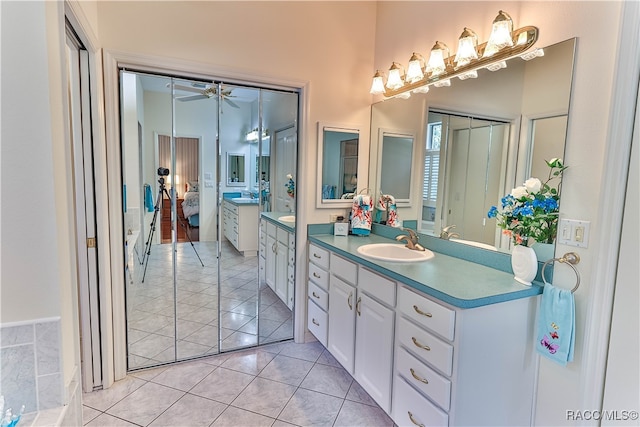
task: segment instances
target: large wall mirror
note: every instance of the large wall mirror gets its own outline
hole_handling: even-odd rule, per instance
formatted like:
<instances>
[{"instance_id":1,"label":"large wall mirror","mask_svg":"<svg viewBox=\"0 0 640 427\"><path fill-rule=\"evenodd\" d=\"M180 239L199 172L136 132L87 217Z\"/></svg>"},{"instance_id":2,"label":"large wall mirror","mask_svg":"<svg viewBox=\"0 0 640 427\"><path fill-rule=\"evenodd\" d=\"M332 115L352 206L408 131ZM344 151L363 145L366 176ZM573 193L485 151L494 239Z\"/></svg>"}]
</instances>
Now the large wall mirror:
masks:
<instances>
[{"instance_id":1,"label":"large wall mirror","mask_svg":"<svg viewBox=\"0 0 640 427\"><path fill-rule=\"evenodd\" d=\"M548 170L544 160L564 156L575 50L575 38L544 48L544 56L530 61L514 58L508 61L507 68L494 72L479 69L477 79L452 80L450 87L436 88L425 94L412 94L409 99L392 98L372 105L370 168L370 181L377 191L384 185L386 167L398 170L407 167L407 158L401 161L387 158L384 129L400 129L415 135L415 149L411 164L414 171L407 185L411 187L410 206L398 205L400 218L416 220L421 233L438 236L445 226L456 225L457 241L489 249L509 251L509 240L502 237L493 220L489 220L486 215L490 206L498 204L501 197L530 177L546 178Z\"/></svg>"},{"instance_id":2,"label":"large wall mirror","mask_svg":"<svg viewBox=\"0 0 640 427\"><path fill-rule=\"evenodd\" d=\"M322 166L318 168L317 208L351 207L351 200L358 190L359 186L358 178L359 158L359 139L360 129L355 126L334 125L318 122L318 164Z\"/></svg>"}]
</instances>

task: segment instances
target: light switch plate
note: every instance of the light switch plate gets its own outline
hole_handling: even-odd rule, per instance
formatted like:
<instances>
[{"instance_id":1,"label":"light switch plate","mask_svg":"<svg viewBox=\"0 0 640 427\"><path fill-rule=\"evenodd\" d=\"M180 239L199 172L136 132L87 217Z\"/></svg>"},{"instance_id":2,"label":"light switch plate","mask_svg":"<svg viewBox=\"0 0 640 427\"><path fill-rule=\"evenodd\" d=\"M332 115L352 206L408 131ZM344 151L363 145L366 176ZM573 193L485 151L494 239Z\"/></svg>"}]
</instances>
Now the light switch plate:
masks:
<instances>
[{"instance_id":1,"label":"light switch plate","mask_svg":"<svg viewBox=\"0 0 640 427\"><path fill-rule=\"evenodd\" d=\"M558 224L557 241L560 244L584 248L588 246L589 233L590 229L590 222L588 221L569 219L561 219Z\"/></svg>"}]
</instances>

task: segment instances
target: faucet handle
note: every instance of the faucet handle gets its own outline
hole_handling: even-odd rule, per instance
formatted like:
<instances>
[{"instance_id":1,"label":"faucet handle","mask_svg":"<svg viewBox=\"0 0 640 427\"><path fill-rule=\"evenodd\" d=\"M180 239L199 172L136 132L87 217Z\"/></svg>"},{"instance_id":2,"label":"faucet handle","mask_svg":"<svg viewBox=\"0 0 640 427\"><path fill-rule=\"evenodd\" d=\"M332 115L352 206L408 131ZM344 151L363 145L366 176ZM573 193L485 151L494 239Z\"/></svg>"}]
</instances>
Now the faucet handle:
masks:
<instances>
[{"instance_id":1,"label":"faucet handle","mask_svg":"<svg viewBox=\"0 0 640 427\"><path fill-rule=\"evenodd\" d=\"M416 232L412 229L403 227L402 230L407 232L408 233L410 238L413 243L416 243L419 239Z\"/></svg>"}]
</instances>

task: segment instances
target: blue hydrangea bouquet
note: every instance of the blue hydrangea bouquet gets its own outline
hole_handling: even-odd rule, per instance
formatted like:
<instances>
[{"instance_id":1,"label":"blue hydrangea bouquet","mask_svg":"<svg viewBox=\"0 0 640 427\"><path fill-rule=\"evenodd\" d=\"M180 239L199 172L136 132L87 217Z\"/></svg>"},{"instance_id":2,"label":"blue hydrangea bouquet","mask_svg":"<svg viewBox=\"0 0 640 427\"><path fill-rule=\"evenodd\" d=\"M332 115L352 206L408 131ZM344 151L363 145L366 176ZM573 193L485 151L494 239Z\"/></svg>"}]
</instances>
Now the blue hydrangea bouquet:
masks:
<instances>
[{"instance_id":1,"label":"blue hydrangea bouquet","mask_svg":"<svg viewBox=\"0 0 640 427\"><path fill-rule=\"evenodd\" d=\"M509 236L516 245L529 245L529 240L532 239L539 243L553 243L557 233L559 214L559 198L560 182L557 188L548 185L554 179L560 179L567 166L563 166L562 159L555 158L545 162L550 168L547 180L543 183L537 178L530 178L521 186L514 188L511 193L502 198L500 208L492 206L488 212L488 217L496 219L498 227L502 229L504 234Z\"/></svg>"}]
</instances>

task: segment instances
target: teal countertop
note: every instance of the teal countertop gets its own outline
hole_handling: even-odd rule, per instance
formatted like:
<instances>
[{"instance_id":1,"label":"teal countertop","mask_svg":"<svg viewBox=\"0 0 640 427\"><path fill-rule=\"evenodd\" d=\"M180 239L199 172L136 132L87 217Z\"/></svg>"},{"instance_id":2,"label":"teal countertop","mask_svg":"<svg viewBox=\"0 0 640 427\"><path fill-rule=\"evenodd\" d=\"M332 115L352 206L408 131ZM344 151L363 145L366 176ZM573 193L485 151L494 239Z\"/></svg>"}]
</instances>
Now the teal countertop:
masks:
<instances>
[{"instance_id":1,"label":"teal countertop","mask_svg":"<svg viewBox=\"0 0 640 427\"><path fill-rule=\"evenodd\" d=\"M237 200L237 197L234 201L234 198L225 198L227 197L223 198L224 202L228 202L237 206L256 205L257 207L259 200L257 199Z\"/></svg>"},{"instance_id":2,"label":"teal countertop","mask_svg":"<svg viewBox=\"0 0 640 427\"><path fill-rule=\"evenodd\" d=\"M415 289L459 308L473 308L541 294L544 287L537 283L530 287L521 284L514 280L513 274L434 251L435 255L431 260L415 263L398 263L372 260L358 254L357 247L372 243L397 243L395 240L373 234L366 237L356 236L310 235L308 237L310 242L325 248Z\"/></svg>"},{"instance_id":3,"label":"teal countertop","mask_svg":"<svg viewBox=\"0 0 640 427\"><path fill-rule=\"evenodd\" d=\"M280 221L278 218L284 216L295 215L290 212L262 212L261 217L270 222L276 225L285 229L290 232L295 233L295 222Z\"/></svg>"}]
</instances>

